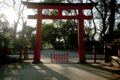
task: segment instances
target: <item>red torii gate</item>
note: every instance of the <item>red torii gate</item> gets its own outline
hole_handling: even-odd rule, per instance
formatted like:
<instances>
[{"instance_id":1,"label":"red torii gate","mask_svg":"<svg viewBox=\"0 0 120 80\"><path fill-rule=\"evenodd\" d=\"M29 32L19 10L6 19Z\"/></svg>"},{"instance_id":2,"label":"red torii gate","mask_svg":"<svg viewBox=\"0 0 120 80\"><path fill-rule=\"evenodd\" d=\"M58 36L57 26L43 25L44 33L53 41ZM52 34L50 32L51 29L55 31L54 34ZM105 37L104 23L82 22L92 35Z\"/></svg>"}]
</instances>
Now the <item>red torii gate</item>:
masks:
<instances>
[{"instance_id":1,"label":"red torii gate","mask_svg":"<svg viewBox=\"0 0 120 80\"><path fill-rule=\"evenodd\" d=\"M84 41L83 26L83 20L85 19L90 20L88 19L92 19L92 16L87 16L83 15L83 14L82 10L85 9L92 9L93 7L94 6L98 4L96 3L81 3L83 4L77 3L72 4L64 3L39 3L25 2L21 2L25 5L27 5L27 8L33 8L38 10L38 11L37 15L28 15L28 18L31 19L37 19L37 25L36 38L36 42L34 56L34 62L42 62L40 61L41 53L41 31L42 23L42 19L78 19L78 42L79 58L79 62L85 62L85 56ZM62 10L65 9L77 9L78 11L78 15L74 16L62 16ZM58 9L58 16L47 16L42 14L42 9Z\"/></svg>"}]
</instances>

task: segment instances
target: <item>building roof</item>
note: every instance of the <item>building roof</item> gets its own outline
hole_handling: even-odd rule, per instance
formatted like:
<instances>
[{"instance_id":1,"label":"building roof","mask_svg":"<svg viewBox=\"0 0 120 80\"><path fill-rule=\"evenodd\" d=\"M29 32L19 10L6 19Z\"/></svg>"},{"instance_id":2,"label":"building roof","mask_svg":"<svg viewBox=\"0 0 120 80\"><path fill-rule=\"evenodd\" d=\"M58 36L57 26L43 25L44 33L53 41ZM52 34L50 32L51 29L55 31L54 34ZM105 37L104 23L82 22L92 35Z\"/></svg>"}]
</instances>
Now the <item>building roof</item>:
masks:
<instances>
[{"instance_id":1,"label":"building roof","mask_svg":"<svg viewBox=\"0 0 120 80\"><path fill-rule=\"evenodd\" d=\"M115 39L112 41L108 43L105 43L106 46L120 46L120 37L119 39Z\"/></svg>"}]
</instances>

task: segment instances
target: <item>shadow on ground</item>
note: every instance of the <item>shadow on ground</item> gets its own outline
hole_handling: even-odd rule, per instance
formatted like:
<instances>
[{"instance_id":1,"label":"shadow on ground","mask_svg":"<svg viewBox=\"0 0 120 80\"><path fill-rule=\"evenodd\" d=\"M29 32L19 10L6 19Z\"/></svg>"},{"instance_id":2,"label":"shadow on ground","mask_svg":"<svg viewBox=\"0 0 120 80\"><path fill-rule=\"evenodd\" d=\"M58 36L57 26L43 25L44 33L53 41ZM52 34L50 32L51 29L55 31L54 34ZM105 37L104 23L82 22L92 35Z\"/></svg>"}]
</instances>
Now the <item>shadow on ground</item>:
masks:
<instances>
[{"instance_id":1,"label":"shadow on ground","mask_svg":"<svg viewBox=\"0 0 120 80\"><path fill-rule=\"evenodd\" d=\"M58 73L58 72L55 71L47 67L43 64L38 64L24 63L7 63L0 67L0 80L71 80L69 79L63 75Z\"/></svg>"},{"instance_id":2,"label":"shadow on ground","mask_svg":"<svg viewBox=\"0 0 120 80\"><path fill-rule=\"evenodd\" d=\"M106 68L102 66L95 66L89 63L90 64L76 64L68 63L70 64L55 62L57 63L47 63L37 64L33 64L30 62L21 61L21 63L20 63L17 61L12 60L10 61L9 59L9 62L2 64L1 63L0 70L0 80L80 80L79 78L81 78L81 80L87 80L87 79L92 80L96 80L94 79L101 80L119 80L118 74L119 76L120 74L120 70L113 70ZM89 79L89 77L91 78L92 76L92 79ZM97 79L97 78L101 78L102 79ZM85 79L83 79L84 77Z\"/></svg>"}]
</instances>

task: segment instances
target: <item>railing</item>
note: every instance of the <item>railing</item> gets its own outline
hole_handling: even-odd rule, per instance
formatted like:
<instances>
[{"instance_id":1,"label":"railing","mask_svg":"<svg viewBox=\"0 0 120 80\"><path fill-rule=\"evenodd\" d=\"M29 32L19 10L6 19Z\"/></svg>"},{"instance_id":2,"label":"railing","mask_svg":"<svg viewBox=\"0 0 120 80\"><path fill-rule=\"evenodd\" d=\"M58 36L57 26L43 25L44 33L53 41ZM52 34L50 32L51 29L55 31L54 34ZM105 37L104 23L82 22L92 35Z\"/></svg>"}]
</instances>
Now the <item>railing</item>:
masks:
<instances>
[{"instance_id":1,"label":"railing","mask_svg":"<svg viewBox=\"0 0 120 80\"><path fill-rule=\"evenodd\" d=\"M56 61L69 62L68 59L68 54L51 54L51 62Z\"/></svg>"},{"instance_id":2,"label":"railing","mask_svg":"<svg viewBox=\"0 0 120 80\"><path fill-rule=\"evenodd\" d=\"M84 54L88 54L93 55L93 58L86 58L86 60L94 60L94 63L96 63L96 60L105 60L105 48L86 48L84 49L89 51L90 50L93 52L86 53ZM104 57L102 58L96 58L96 55L104 55Z\"/></svg>"},{"instance_id":3,"label":"railing","mask_svg":"<svg viewBox=\"0 0 120 80\"><path fill-rule=\"evenodd\" d=\"M6 60L7 58L7 56L12 55L19 55L19 60L23 60L26 58L24 56L24 59L22 59L22 55L26 56L24 55L28 54L26 55L31 54L35 54L33 53L35 52L31 53L26 52L25 54L24 50L34 50L36 48L0 48L0 52L1 50L3 54L6 55ZM34 59L32 58L27 58L27 60Z\"/></svg>"},{"instance_id":4,"label":"railing","mask_svg":"<svg viewBox=\"0 0 120 80\"><path fill-rule=\"evenodd\" d=\"M25 60L23 59L22 59L22 55L25 55L26 53L22 53L24 52L22 51L26 49L33 50L36 48L0 48L0 49L2 52L2 54L3 52L6 57L5 59L7 59L7 56L12 55L19 55L19 60ZM87 52L84 54L92 54L93 56L93 58L86 58L86 60L94 60L94 63L96 63L96 60L104 60L105 59L105 48L84 48L87 50L91 50L92 52L87 53ZM68 63L68 55L66 54L60 55L62 54L58 55L60 54L51 54L51 61L67 61ZM102 58L96 58L96 55L99 55L100 54L104 55L104 57ZM102 50L102 52L100 53L98 53L98 50ZM29 58L26 60L30 60L34 58ZM26 54L34 54L34 52L32 53L28 53Z\"/></svg>"}]
</instances>

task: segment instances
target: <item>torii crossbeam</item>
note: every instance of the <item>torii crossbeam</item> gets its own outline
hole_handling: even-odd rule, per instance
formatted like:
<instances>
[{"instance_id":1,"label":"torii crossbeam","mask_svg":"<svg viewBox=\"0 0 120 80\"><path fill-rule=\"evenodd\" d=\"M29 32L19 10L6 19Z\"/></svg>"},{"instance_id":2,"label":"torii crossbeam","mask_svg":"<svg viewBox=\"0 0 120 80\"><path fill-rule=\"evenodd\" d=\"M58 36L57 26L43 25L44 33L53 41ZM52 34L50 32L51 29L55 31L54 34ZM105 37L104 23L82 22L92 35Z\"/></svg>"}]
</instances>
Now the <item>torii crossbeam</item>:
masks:
<instances>
[{"instance_id":1,"label":"torii crossbeam","mask_svg":"<svg viewBox=\"0 0 120 80\"><path fill-rule=\"evenodd\" d=\"M94 6L98 4L96 3L85 3L79 4L77 3L71 4L65 3L67 4L63 3L39 3L25 2L21 2L25 5L27 5L27 8L33 8L38 10L37 15L29 15L28 18L31 19L37 19L37 25L36 38L36 42L34 56L34 62L42 62L40 61L41 53L41 35L42 19L77 19L78 21L78 44L79 58L79 62L85 62L85 54L84 41L83 26L83 20L85 19L89 20L92 19L92 16L87 16L83 15L83 9L92 9L93 7ZM62 14L62 10L64 9L77 9L78 11L78 15L74 16L63 16ZM58 15L56 16L47 16L42 14L42 9L58 9Z\"/></svg>"}]
</instances>

